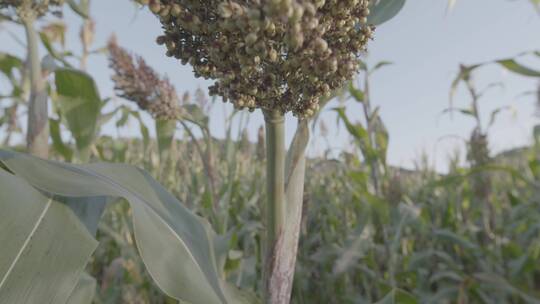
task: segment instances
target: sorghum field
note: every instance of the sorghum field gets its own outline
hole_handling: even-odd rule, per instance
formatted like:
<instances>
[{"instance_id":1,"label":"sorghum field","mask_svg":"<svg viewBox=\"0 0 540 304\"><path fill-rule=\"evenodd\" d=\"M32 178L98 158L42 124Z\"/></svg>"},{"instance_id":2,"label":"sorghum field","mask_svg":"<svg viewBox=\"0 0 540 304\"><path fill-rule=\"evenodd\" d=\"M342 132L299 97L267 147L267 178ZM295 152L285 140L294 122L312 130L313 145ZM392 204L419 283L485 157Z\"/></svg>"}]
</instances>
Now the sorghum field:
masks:
<instances>
[{"instance_id":1,"label":"sorghum field","mask_svg":"<svg viewBox=\"0 0 540 304\"><path fill-rule=\"evenodd\" d=\"M475 84L475 76L484 68L496 69L521 78L540 79L540 51L530 50L489 61L462 65L448 84L450 96L458 89L465 93L465 103L441 102L442 114L469 117L476 122L464 142L464 152L449 158L446 172L438 170L425 158L418 158L414 170L387 163L389 144L392 140L369 89L374 74L382 73L388 62L367 65L370 42L377 37L377 27L399 14L406 0L239 0L233 1L133 0L134 9L152 12L164 33L143 43L163 44L163 53L192 68L195 77L212 80L212 86L188 92L149 64L137 51L121 45L122 37L110 37L106 45L97 45L90 1L0 0L0 32L19 28L20 53L7 53L0 42L0 304L39 303L99 304L128 303L270 303L274 304L349 303L540 303L540 126L530 130L530 145L497 153L490 150L489 132L503 106L486 115L482 111L483 88ZM319 117L324 111L349 138L348 148L306 154L309 140L329 141L328 126ZM114 94L107 97L87 69L89 57L106 57ZM77 49L67 49L62 12L78 15L80 32ZM215 136L215 110L225 100L231 114L219 122L226 137ZM264 112L264 123L254 130L248 123L252 111ZM284 128L295 128L294 140L285 143ZM110 135L129 125L135 136ZM528 95L540 103L540 87L532 87ZM298 124L284 126L284 115L294 116ZM539 1L531 0L530 10L538 9ZM353 104L362 111L348 111ZM451 0L448 7L461 4Z\"/></svg>"}]
</instances>

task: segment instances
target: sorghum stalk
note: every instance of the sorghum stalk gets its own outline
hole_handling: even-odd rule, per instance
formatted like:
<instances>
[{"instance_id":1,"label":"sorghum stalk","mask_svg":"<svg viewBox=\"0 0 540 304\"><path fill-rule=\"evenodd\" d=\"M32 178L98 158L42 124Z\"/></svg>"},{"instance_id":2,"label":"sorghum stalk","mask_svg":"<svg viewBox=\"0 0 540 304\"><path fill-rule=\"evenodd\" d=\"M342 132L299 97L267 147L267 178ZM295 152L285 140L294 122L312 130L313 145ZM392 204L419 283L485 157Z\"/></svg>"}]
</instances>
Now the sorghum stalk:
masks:
<instances>
[{"instance_id":1,"label":"sorghum stalk","mask_svg":"<svg viewBox=\"0 0 540 304\"><path fill-rule=\"evenodd\" d=\"M264 295L265 303L279 303L274 302L276 290L272 290L271 280L274 273L273 261L277 260L275 248L279 239L284 232L286 215L285 178L285 161L286 157L285 146L285 136L284 115L278 111L264 111L265 127L266 127L267 183L266 222L266 240L264 256L264 272L263 277Z\"/></svg>"},{"instance_id":2,"label":"sorghum stalk","mask_svg":"<svg viewBox=\"0 0 540 304\"><path fill-rule=\"evenodd\" d=\"M38 41L37 34L34 28L34 21L35 19L29 11L22 19L26 34L28 54L31 90L30 94L28 116L27 143L28 152L42 158L48 158L48 145L49 131L48 120L47 97L47 93L45 89L45 82L43 78L41 66L38 51Z\"/></svg>"},{"instance_id":3,"label":"sorghum stalk","mask_svg":"<svg viewBox=\"0 0 540 304\"><path fill-rule=\"evenodd\" d=\"M363 103L362 103L367 126L367 130L368 134L369 142L372 147L376 147L377 143L376 142L375 126L373 125L371 117L373 113L371 108L370 99L369 73L366 73L364 80L364 89L365 99ZM380 176L381 176L379 160L376 159L371 161L369 165L371 173L372 183L373 181L373 186L376 196L381 194Z\"/></svg>"},{"instance_id":4,"label":"sorghum stalk","mask_svg":"<svg viewBox=\"0 0 540 304\"><path fill-rule=\"evenodd\" d=\"M215 81L209 88L209 95L221 97L223 101L232 103L237 109L263 109L266 125L267 182L265 262L263 278L265 303L289 304L298 242L298 231L302 198L305 159L301 155L297 168L293 159L294 190L289 187L285 171L284 115L290 112L302 121L303 139L310 137L305 121L319 110L321 98L328 98L334 90L339 89L355 75L360 66L358 58L366 49L367 43L373 36L374 27L368 23L370 0L311 1L307 0L283 0L261 1L220 0L198 1L168 0L137 0L140 4L145 5L155 14L163 28L163 35L157 37L156 42L166 48L165 54L193 67L194 75ZM297 144L303 154L305 141Z\"/></svg>"}]
</instances>

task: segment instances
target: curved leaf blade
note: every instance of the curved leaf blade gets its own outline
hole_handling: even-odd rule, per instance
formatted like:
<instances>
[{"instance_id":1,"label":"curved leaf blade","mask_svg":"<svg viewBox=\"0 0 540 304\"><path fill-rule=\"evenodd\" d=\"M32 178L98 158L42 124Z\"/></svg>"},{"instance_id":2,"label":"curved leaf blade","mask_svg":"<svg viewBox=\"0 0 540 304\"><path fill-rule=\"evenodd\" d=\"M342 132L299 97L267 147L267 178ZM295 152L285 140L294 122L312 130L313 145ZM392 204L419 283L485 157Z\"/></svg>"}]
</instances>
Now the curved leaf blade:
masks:
<instances>
[{"instance_id":1,"label":"curved leaf blade","mask_svg":"<svg viewBox=\"0 0 540 304\"><path fill-rule=\"evenodd\" d=\"M161 289L171 297L197 304L228 303L223 291L222 283L219 278L212 244L214 235L206 222L194 214L169 193L146 172L129 165L100 163L88 165L75 165L43 160L27 155L4 150L0 150L0 160L11 170L41 190L59 195L79 197L88 196L105 196L122 197L129 201L133 211L134 226L138 249L149 272Z\"/></svg>"},{"instance_id":2,"label":"curved leaf blade","mask_svg":"<svg viewBox=\"0 0 540 304\"><path fill-rule=\"evenodd\" d=\"M0 240L2 244L0 259L0 303L66 303L93 251L97 248L97 243L67 206L41 194L22 179L0 169Z\"/></svg>"},{"instance_id":3,"label":"curved leaf blade","mask_svg":"<svg viewBox=\"0 0 540 304\"><path fill-rule=\"evenodd\" d=\"M95 83L92 77L85 73L80 71L69 69L59 69L55 71L55 81L58 97L56 100L59 108L67 122L68 127L75 139L78 151L86 153L92 143L96 133L98 120L101 109L101 100Z\"/></svg>"},{"instance_id":4,"label":"curved leaf blade","mask_svg":"<svg viewBox=\"0 0 540 304\"><path fill-rule=\"evenodd\" d=\"M505 60L500 60L496 61L497 63L509 71L518 74L522 76L531 77L540 77L540 71L529 68L517 62L516 60L512 59L503 59Z\"/></svg>"},{"instance_id":5,"label":"curved leaf blade","mask_svg":"<svg viewBox=\"0 0 540 304\"><path fill-rule=\"evenodd\" d=\"M370 9L370 14L368 17L368 23L376 25L379 25L388 21L393 18L401 11L405 4L405 0L380 0L378 1L374 1Z\"/></svg>"},{"instance_id":6,"label":"curved leaf blade","mask_svg":"<svg viewBox=\"0 0 540 304\"><path fill-rule=\"evenodd\" d=\"M65 304L92 304L95 294L97 284L95 279L86 273L84 271L68 300Z\"/></svg>"}]
</instances>

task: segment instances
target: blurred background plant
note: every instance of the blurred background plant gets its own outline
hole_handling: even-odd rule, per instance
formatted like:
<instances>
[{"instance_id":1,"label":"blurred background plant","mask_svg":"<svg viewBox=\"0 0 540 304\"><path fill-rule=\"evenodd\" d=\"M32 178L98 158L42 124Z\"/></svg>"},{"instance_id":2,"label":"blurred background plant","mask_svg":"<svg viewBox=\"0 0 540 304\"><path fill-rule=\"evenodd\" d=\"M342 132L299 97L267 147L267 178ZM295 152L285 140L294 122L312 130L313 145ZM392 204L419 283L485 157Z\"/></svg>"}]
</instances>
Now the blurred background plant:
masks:
<instances>
[{"instance_id":1,"label":"blurred background plant","mask_svg":"<svg viewBox=\"0 0 540 304\"><path fill-rule=\"evenodd\" d=\"M487 124L481 118L480 101L484 90L478 90L473 80L474 71L486 65L495 65L523 76L540 78L540 71L518 64L521 54L515 58L462 66L452 86L452 92L462 83L472 99L469 107L450 106L445 112L457 112L474 118L476 125L467 139L466 166L462 165L459 154L450 160L448 174L439 174L425 161L420 161L414 171L388 165L386 157L390 138L371 94L370 83L373 72L382 73L389 62L376 63L371 69L366 61L360 76L339 94L343 100L342 106L330 110L349 133L354 148L335 157L330 152L308 159L300 246L292 303L489 303L540 303L540 128L535 128L532 145L495 155L490 152L487 134L497 115L508 107L493 110ZM53 112L49 119L50 158L71 162L102 161L128 163L146 169L188 207L207 219L221 236L226 255L221 264L224 278L245 290L260 291L262 237L263 233L261 202L265 201L264 192L264 132L257 131L258 142L249 142L246 112L234 111L225 121L226 138L216 139L209 127L211 117L205 115L216 103L199 90L192 94L180 93L141 58L124 49L114 40L104 47L93 47L94 25L89 10L89 1L68 1L69 7L81 16L80 53L65 49L65 24L54 16L39 30L39 39L49 54L41 65L55 77L46 76L46 88L50 93ZM97 229L97 238L100 243L86 270L97 282L94 303L177 303L161 292L145 268L136 250L131 210L124 200L107 206ZM2 146L23 150L12 137L23 131L21 120L27 114L30 91L29 59L0 52L0 70L11 86L0 91ZM104 106L113 98L102 98L91 76L84 72L88 56L99 56L108 52L118 96L136 103L140 111L124 102L105 112ZM134 120L140 128L140 139L100 135L100 127L110 120L120 127ZM155 117L157 138L153 138L140 112L147 111ZM345 107L358 102L364 112L352 118ZM325 130L324 122L315 118L310 127ZM525 56L540 57L540 52L531 52ZM18 22L6 15L3 22Z\"/></svg>"}]
</instances>

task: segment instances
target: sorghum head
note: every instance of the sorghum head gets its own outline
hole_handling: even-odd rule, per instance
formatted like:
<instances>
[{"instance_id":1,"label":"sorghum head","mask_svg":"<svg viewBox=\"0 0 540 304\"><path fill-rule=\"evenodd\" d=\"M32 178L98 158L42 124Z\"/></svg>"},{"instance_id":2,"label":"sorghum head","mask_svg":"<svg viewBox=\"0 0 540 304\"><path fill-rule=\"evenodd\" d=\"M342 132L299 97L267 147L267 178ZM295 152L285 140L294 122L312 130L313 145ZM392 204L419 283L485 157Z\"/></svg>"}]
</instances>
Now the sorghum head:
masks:
<instances>
[{"instance_id":1,"label":"sorghum head","mask_svg":"<svg viewBox=\"0 0 540 304\"><path fill-rule=\"evenodd\" d=\"M165 46L167 55L178 59L184 64L189 64L193 66L195 76L216 81L209 89L211 95L219 95L239 108L277 110L283 113L291 111L298 117L310 116L319 109L319 100L351 79L359 68L358 57L365 50L374 28L367 24L369 0L220 0L198 1L174 0L139 0L141 4L148 5L149 9L158 17L165 33L157 39L157 43Z\"/></svg>"}]
</instances>

